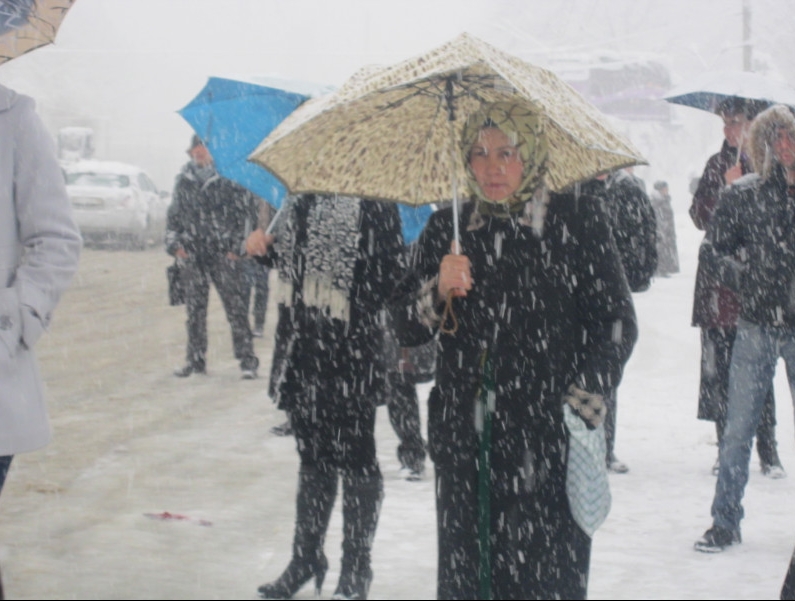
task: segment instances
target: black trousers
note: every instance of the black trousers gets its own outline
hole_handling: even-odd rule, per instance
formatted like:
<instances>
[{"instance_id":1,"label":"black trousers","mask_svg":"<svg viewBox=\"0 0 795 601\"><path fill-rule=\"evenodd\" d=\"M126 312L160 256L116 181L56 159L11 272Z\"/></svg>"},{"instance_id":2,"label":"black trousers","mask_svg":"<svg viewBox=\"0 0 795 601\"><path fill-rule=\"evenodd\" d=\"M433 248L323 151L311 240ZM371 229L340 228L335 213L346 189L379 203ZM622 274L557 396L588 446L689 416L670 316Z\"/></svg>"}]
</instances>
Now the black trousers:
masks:
<instances>
[{"instance_id":1,"label":"black trousers","mask_svg":"<svg viewBox=\"0 0 795 601\"><path fill-rule=\"evenodd\" d=\"M397 451L397 455L402 467L417 470L423 469L426 456L425 446L421 432L420 414L414 374L410 373L390 372L387 377L388 385L386 389L386 402L390 422L400 441Z\"/></svg>"},{"instance_id":2,"label":"black trousers","mask_svg":"<svg viewBox=\"0 0 795 601\"><path fill-rule=\"evenodd\" d=\"M244 259L245 273L245 305L247 309L251 303L251 292L254 291L254 298L252 310L253 322L253 328L260 331L264 326L269 295L269 268L252 259Z\"/></svg>"},{"instance_id":3,"label":"black trousers","mask_svg":"<svg viewBox=\"0 0 795 601\"><path fill-rule=\"evenodd\" d=\"M210 283L214 285L223 305L231 330L235 358L239 360L241 369L257 369L258 360L254 353L251 332L248 320L248 311L244 295L244 265L242 259L230 260L224 255L220 254L210 257L202 258L190 257L185 261L183 277L186 290L187 326L188 339L186 357L188 363L198 369L206 368L207 340L207 317Z\"/></svg>"}]
</instances>

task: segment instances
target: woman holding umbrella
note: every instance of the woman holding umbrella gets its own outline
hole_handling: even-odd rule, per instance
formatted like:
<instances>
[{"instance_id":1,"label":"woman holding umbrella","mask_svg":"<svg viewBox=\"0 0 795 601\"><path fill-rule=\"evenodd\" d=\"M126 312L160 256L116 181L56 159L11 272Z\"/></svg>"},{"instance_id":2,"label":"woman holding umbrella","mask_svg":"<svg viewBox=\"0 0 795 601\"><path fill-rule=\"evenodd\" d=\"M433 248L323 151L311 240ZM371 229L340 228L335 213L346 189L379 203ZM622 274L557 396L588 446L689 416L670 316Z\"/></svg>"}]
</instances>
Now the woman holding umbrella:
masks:
<instances>
[{"instance_id":1,"label":"woman holding umbrella","mask_svg":"<svg viewBox=\"0 0 795 601\"><path fill-rule=\"evenodd\" d=\"M428 402L429 452L435 464L438 532L438 599L500 598L505 599L577 598L586 597L591 540L572 518L566 491L568 436L562 407L567 402L590 428L598 425L605 414L601 394L617 385L638 333L632 302L606 218L597 199L549 192L544 183L549 150L544 117L511 103L493 103L467 119L461 141L472 198L460 209L460 254L452 253L453 212L447 208L434 213L420 238L416 264L398 288L392 308L402 345L420 345L440 330L435 384ZM484 389L488 394L488 409L476 410ZM443 317L444 301L451 302L454 319ZM488 422L490 440L482 438Z\"/></svg>"}]
</instances>

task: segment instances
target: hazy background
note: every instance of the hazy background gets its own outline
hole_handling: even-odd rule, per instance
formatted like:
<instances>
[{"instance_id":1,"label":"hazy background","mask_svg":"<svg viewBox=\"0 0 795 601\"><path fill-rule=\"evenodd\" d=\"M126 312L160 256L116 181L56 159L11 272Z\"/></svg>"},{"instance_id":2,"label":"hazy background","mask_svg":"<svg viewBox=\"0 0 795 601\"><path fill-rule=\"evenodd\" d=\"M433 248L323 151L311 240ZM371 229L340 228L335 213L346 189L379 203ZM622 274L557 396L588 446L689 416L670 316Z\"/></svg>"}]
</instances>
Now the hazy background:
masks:
<instances>
[{"instance_id":1,"label":"hazy background","mask_svg":"<svg viewBox=\"0 0 795 601\"><path fill-rule=\"evenodd\" d=\"M40 112L54 135L61 126L82 125L95 128L97 157L136 163L148 171L160 188L170 189L176 172L186 160L185 151L192 130L175 112L190 101L210 76L276 75L337 86L365 63L395 63L426 51L466 31L528 60L574 76L578 66L602 62L611 65L653 63L664 66L672 86L710 68L743 68L743 6L748 7L754 70L795 83L795 18L792 0L508 0L180 0L77 0L64 22L55 45L37 50L0 67L0 83L36 97ZM652 166L638 170L650 186L656 178L670 181L676 210L684 210L689 204L687 185L691 176L700 174L707 156L718 150L722 137L720 120L698 110L666 106L670 116L663 120L619 120L620 126L647 155Z\"/></svg>"}]
</instances>

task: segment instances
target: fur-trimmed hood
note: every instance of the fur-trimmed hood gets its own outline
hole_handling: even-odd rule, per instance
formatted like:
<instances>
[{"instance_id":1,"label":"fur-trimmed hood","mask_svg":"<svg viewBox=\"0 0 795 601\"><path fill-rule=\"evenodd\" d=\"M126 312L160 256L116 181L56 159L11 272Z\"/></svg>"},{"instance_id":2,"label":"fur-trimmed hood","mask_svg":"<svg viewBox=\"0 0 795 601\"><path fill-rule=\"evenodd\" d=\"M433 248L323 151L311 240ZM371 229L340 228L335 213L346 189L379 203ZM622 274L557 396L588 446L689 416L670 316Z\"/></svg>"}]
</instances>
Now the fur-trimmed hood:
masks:
<instances>
[{"instance_id":1,"label":"fur-trimmed hood","mask_svg":"<svg viewBox=\"0 0 795 601\"><path fill-rule=\"evenodd\" d=\"M780 129L786 129L795 140L795 116L786 105L775 105L761 113L755 118L751 126L748 152L755 170L765 181L770 177L775 163L776 163L772 148L773 142Z\"/></svg>"}]
</instances>

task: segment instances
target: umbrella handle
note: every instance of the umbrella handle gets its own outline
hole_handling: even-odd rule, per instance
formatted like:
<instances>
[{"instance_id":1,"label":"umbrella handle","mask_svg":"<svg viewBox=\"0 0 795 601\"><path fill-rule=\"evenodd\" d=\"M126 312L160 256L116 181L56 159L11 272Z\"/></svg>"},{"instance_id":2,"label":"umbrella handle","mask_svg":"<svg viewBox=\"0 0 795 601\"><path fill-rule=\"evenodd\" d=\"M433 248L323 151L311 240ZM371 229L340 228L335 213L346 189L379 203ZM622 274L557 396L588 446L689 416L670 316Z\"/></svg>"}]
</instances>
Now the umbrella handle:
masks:
<instances>
[{"instance_id":1,"label":"umbrella handle","mask_svg":"<svg viewBox=\"0 0 795 601\"><path fill-rule=\"evenodd\" d=\"M445 334L454 335L458 328L458 322L452 306L453 291L452 289L448 291L446 298L445 307L442 316L440 326L440 331ZM448 320L452 322L451 328L446 327Z\"/></svg>"}]
</instances>

